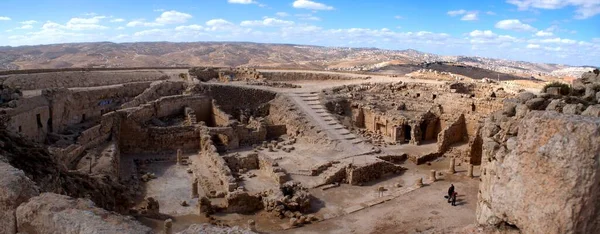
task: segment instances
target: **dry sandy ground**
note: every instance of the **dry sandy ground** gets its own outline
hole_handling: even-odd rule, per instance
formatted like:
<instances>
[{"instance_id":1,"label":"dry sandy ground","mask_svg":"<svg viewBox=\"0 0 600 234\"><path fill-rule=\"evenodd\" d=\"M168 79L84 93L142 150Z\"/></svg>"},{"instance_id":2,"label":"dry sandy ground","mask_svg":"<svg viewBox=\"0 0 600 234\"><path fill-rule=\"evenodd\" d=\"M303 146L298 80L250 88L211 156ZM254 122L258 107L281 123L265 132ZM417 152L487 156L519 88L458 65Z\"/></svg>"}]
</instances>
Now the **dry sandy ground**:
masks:
<instances>
[{"instance_id":1,"label":"dry sandy ground","mask_svg":"<svg viewBox=\"0 0 600 234\"><path fill-rule=\"evenodd\" d=\"M281 231L280 233L378 233L461 233L462 228L475 223L475 212L479 179L477 178L469 179L465 177L466 168L457 167L458 174L442 176L439 181L384 203L347 215L327 220L322 222L291 230ZM452 206L445 201L444 196L451 183L455 185L458 195L457 206ZM446 165L445 159L444 162L438 162L431 166L424 165L419 167L423 169L429 167L437 169Z\"/></svg>"}]
</instances>

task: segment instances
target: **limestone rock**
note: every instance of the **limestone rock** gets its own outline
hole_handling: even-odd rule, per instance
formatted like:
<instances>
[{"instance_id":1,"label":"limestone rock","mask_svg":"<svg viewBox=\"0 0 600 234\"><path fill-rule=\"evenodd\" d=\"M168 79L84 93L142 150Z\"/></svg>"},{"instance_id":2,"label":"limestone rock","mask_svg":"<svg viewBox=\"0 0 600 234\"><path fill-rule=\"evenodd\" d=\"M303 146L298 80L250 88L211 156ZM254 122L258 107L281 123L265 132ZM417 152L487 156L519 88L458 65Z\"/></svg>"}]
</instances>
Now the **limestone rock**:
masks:
<instances>
[{"instance_id":1,"label":"limestone rock","mask_svg":"<svg viewBox=\"0 0 600 234\"><path fill-rule=\"evenodd\" d=\"M23 171L19 170L4 162L0 161L0 227L0 233L16 233L16 217L15 211L20 204L26 202L32 197L39 195L38 189L35 185L33 181L26 177Z\"/></svg>"},{"instance_id":2,"label":"limestone rock","mask_svg":"<svg viewBox=\"0 0 600 234\"><path fill-rule=\"evenodd\" d=\"M598 156L600 152L600 119L591 117L567 115L554 112L545 112L531 111L520 121L517 139L507 138L507 148L501 147L490 138L484 138L481 183L476 215L478 223L492 225L510 224L516 226L523 233L600 233L600 185L600 160Z\"/></svg>"},{"instance_id":3,"label":"limestone rock","mask_svg":"<svg viewBox=\"0 0 600 234\"><path fill-rule=\"evenodd\" d=\"M587 116L600 117L600 105L590 105L584 112L583 111L581 115Z\"/></svg>"},{"instance_id":4,"label":"limestone rock","mask_svg":"<svg viewBox=\"0 0 600 234\"><path fill-rule=\"evenodd\" d=\"M525 103L530 100L535 98L536 97L533 93L527 92L523 92L518 94L517 98L520 102L521 103Z\"/></svg>"},{"instance_id":5,"label":"limestone rock","mask_svg":"<svg viewBox=\"0 0 600 234\"><path fill-rule=\"evenodd\" d=\"M546 108L544 105L546 101L544 98L534 98L529 100L524 104L531 110L542 110Z\"/></svg>"},{"instance_id":6,"label":"limestone rock","mask_svg":"<svg viewBox=\"0 0 600 234\"><path fill-rule=\"evenodd\" d=\"M29 202L18 207L17 212L17 224L20 233L25 233L50 234L57 233L66 234L95 233L99 234L118 233L151 233L151 229L143 225L132 218L109 212L101 208L97 208L93 202L87 199L77 199L62 195L50 193L44 193L39 196L30 199Z\"/></svg>"},{"instance_id":7,"label":"limestone rock","mask_svg":"<svg viewBox=\"0 0 600 234\"><path fill-rule=\"evenodd\" d=\"M565 114L576 115L580 114L584 111L584 107L583 104L579 103L580 104L568 104L563 107L563 113Z\"/></svg>"},{"instance_id":8,"label":"limestone rock","mask_svg":"<svg viewBox=\"0 0 600 234\"><path fill-rule=\"evenodd\" d=\"M545 110L547 111L551 111L562 112L563 108L566 104L564 102L559 99L553 99L548 105Z\"/></svg>"}]
</instances>

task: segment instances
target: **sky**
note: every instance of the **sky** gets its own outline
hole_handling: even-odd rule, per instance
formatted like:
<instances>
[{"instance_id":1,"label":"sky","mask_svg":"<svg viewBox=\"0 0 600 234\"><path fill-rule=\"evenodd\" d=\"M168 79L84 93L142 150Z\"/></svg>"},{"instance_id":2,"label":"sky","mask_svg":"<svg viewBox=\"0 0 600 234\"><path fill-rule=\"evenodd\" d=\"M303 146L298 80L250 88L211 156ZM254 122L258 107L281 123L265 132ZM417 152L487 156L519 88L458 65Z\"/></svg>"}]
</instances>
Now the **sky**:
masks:
<instances>
[{"instance_id":1,"label":"sky","mask_svg":"<svg viewBox=\"0 0 600 234\"><path fill-rule=\"evenodd\" d=\"M475 56L536 62L600 66L600 0L414 0L175 0L0 0L0 46L14 46L82 42L110 41L115 42L161 41L182 42L207 41L237 41L347 47L371 47L396 50L413 49L436 54Z\"/></svg>"}]
</instances>

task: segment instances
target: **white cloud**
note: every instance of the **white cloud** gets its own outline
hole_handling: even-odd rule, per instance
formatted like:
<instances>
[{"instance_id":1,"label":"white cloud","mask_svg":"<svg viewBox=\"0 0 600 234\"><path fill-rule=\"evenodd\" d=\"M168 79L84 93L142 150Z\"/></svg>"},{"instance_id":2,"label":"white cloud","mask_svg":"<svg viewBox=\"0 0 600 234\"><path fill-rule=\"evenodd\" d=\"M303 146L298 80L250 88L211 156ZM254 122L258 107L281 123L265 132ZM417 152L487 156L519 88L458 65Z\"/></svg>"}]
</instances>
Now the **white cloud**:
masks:
<instances>
[{"instance_id":1,"label":"white cloud","mask_svg":"<svg viewBox=\"0 0 600 234\"><path fill-rule=\"evenodd\" d=\"M228 0L228 3L237 4L255 4L256 2L252 0Z\"/></svg>"},{"instance_id":2,"label":"white cloud","mask_svg":"<svg viewBox=\"0 0 600 234\"><path fill-rule=\"evenodd\" d=\"M539 49L541 46L537 44L528 44L526 47L526 48L531 49Z\"/></svg>"},{"instance_id":3,"label":"white cloud","mask_svg":"<svg viewBox=\"0 0 600 234\"><path fill-rule=\"evenodd\" d=\"M490 30L475 30L467 34L470 36L470 40L471 44L494 44L502 46L512 45L510 44L518 42L520 41L516 38L508 35L499 35L494 33Z\"/></svg>"},{"instance_id":4,"label":"white cloud","mask_svg":"<svg viewBox=\"0 0 600 234\"><path fill-rule=\"evenodd\" d=\"M115 18L117 19L112 19L109 21L115 23L118 22L124 22L125 20L121 18Z\"/></svg>"},{"instance_id":5,"label":"white cloud","mask_svg":"<svg viewBox=\"0 0 600 234\"><path fill-rule=\"evenodd\" d=\"M125 25L128 27L137 27L141 26L146 27L154 27L163 26L169 24L180 24L184 23L188 20L194 16L189 14L176 11L164 11L161 15L152 22L148 22L143 19L138 19L130 21Z\"/></svg>"},{"instance_id":6,"label":"white cloud","mask_svg":"<svg viewBox=\"0 0 600 234\"><path fill-rule=\"evenodd\" d=\"M161 16L156 19L156 23L163 24L172 24L185 23L188 19L192 18L192 15L185 13L174 11L166 11L161 14Z\"/></svg>"},{"instance_id":7,"label":"white cloud","mask_svg":"<svg viewBox=\"0 0 600 234\"><path fill-rule=\"evenodd\" d=\"M9 21L12 19L10 17L0 16L0 21Z\"/></svg>"},{"instance_id":8,"label":"white cloud","mask_svg":"<svg viewBox=\"0 0 600 234\"><path fill-rule=\"evenodd\" d=\"M269 18L267 17L262 20L248 21L242 21L240 25L242 26L249 27L261 26L268 27L281 27L294 25L294 22L290 21L287 21L274 18Z\"/></svg>"},{"instance_id":9,"label":"white cloud","mask_svg":"<svg viewBox=\"0 0 600 234\"><path fill-rule=\"evenodd\" d=\"M123 30L126 28L121 26L116 28L118 30Z\"/></svg>"},{"instance_id":10,"label":"white cloud","mask_svg":"<svg viewBox=\"0 0 600 234\"><path fill-rule=\"evenodd\" d=\"M481 30L475 30L471 32L470 31L469 36L474 37L486 37L490 38L498 36L491 31L492 30L479 31Z\"/></svg>"},{"instance_id":11,"label":"white cloud","mask_svg":"<svg viewBox=\"0 0 600 234\"><path fill-rule=\"evenodd\" d=\"M236 25L226 20L222 19L213 19L211 20L210 20L205 23L208 27L206 30L209 31L230 31L236 29Z\"/></svg>"},{"instance_id":12,"label":"white cloud","mask_svg":"<svg viewBox=\"0 0 600 234\"><path fill-rule=\"evenodd\" d=\"M146 30L134 33L133 35L137 37L150 36L159 36L166 35L166 34L168 31L164 29L149 29L151 30Z\"/></svg>"},{"instance_id":13,"label":"white cloud","mask_svg":"<svg viewBox=\"0 0 600 234\"><path fill-rule=\"evenodd\" d=\"M20 27L16 28L17 29L31 29L34 27L30 24L25 24L27 25L24 25Z\"/></svg>"},{"instance_id":14,"label":"white cloud","mask_svg":"<svg viewBox=\"0 0 600 234\"><path fill-rule=\"evenodd\" d=\"M486 14L489 15L496 15L496 13L492 11L487 11Z\"/></svg>"},{"instance_id":15,"label":"white cloud","mask_svg":"<svg viewBox=\"0 0 600 234\"><path fill-rule=\"evenodd\" d=\"M32 25L37 23L37 21L33 20L27 20L29 21L24 21L20 22L20 24L27 25Z\"/></svg>"},{"instance_id":16,"label":"white cloud","mask_svg":"<svg viewBox=\"0 0 600 234\"><path fill-rule=\"evenodd\" d=\"M301 20L314 21L319 21L322 19L318 17L311 14L297 14L294 16L299 17L297 18Z\"/></svg>"},{"instance_id":17,"label":"white cloud","mask_svg":"<svg viewBox=\"0 0 600 234\"><path fill-rule=\"evenodd\" d=\"M107 18L104 16L95 16L90 18L72 18L64 25L54 22L48 21L42 25L42 30L72 30L76 31L89 30L101 30L108 29L108 27L99 24L102 19Z\"/></svg>"},{"instance_id":18,"label":"white cloud","mask_svg":"<svg viewBox=\"0 0 600 234\"><path fill-rule=\"evenodd\" d=\"M280 17L287 17L290 15L288 13L284 12L277 12L276 15Z\"/></svg>"},{"instance_id":19,"label":"white cloud","mask_svg":"<svg viewBox=\"0 0 600 234\"><path fill-rule=\"evenodd\" d=\"M325 4L312 1L308 0L297 0L293 2L293 7L296 8L302 9L317 10L334 10L334 7L326 5Z\"/></svg>"},{"instance_id":20,"label":"white cloud","mask_svg":"<svg viewBox=\"0 0 600 234\"><path fill-rule=\"evenodd\" d=\"M541 30L539 31L535 34L535 36L540 37L547 37L555 35L553 33L548 31Z\"/></svg>"},{"instance_id":21,"label":"white cloud","mask_svg":"<svg viewBox=\"0 0 600 234\"><path fill-rule=\"evenodd\" d=\"M397 15L393 17L396 19L403 19L405 18L399 15Z\"/></svg>"},{"instance_id":22,"label":"white cloud","mask_svg":"<svg viewBox=\"0 0 600 234\"><path fill-rule=\"evenodd\" d=\"M517 6L519 10L528 10L532 8L552 10L559 9L571 6L575 8L575 19L586 19L596 15L600 13L600 1L596 0L507 0L507 3L512 4Z\"/></svg>"},{"instance_id":23,"label":"white cloud","mask_svg":"<svg viewBox=\"0 0 600 234\"><path fill-rule=\"evenodd\" d=\"M530 25L523 23L519 20L515 19L506 19L508 20L503 20L496 23L494 27L501 29L517 31L536 31L536 29Z\"/></svg>"},{"instance_id":24,"label":"white cloud","mask_svg":"<svg viewBox=\"0 0 600 234\"><path fill-rule=\"evenodd\" d=\"M157 12L163 12L167 10L163 9L155 9L152 11Z\"/></svg>"},{"instance_id":25,"label":"white cloud","mask_svg":"<svg viewBox=\"0 0 600 234\"><path fill-rule=\"evenodd\" d=\"M460 19L463 21L471 21L478 20L478 12L472 12L467 14L466 14Z\"/></svg>"},{"instance_id":26,"label":"white cloud","mask_svg":"<svg viewBox=\"0 0 600 234\"><path fill-rule=\"evenodd\" d=\"M463 14L467 13L467 11L463 9L459 10L449 11L446 13L451 16L463 15Z\"/></svg>"},{"instance_id":27,"label":"white cloud","mask_svg":"<svg viewBox=\"0 0 600 234\"><path fill-rule=\"evenodd\" d=\"M577 41L570 39L552 38L550 39L544 39L540 40L541 43L545 43L560 44L576 44L577 42Z\"/></svg>"},{"instance_id":28,"label":"white cloud","mask_svg":"<svg viewBox=\"0 0 600 234\"><path fill-rule=\"evenodd\" d=\"M183 26L179 26L175 28L175 30L180 31L189 31L187 30L196 31L200 31L205 29L206 28L200 25L195 24L193 25Z\"/></svg>"}]
</instances>

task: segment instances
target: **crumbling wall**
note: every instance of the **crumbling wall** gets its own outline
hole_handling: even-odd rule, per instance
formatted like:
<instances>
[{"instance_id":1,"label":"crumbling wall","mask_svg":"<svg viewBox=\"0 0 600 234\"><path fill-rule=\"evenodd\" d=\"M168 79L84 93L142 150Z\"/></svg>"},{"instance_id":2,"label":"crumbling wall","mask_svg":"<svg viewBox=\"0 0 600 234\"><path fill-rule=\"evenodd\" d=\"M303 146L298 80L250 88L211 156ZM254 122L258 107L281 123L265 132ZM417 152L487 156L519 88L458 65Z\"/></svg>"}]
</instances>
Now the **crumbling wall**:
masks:
<instances>
[{"instance_id":1,"label":"crumbling wall","mask_svg":"<svg viewBox=\"0 0 600 234\"><path fill-rule=\"evenodd\" d=\"M519 99L506 100L504 109L495 113L487 119L482 131L483 143L483 155L481 167L481 179L476 216L479 223L486 225L497 225L505 223L515 227L524 233L600 233L600 164L599 160L600 146L596 142L600 141L600 122L599 115L581 116L569 109L556 111L557 104L565 100L572 102L574 98L560 99L552 99L551 94L540 97L533 95L520 95ZM575 109L579 104L564 104ZM590 104L588 109L597 107ZM581 109L586 109L582 104Z\"/></svg>"},{"instance_id":2,"label":"crumbling wall","mask_svg":"<svg viewBox=\"0 0 600 234\"><path fill-rule=\"evenodd\" d=\"M16 107L4 109L9 117L9 121L7 125L7 129L12 132L21 134L21 135L37 142L44 142L49 129L49 124L48 120L51 116L51 112L48 101L44 98L39 96L28 98L22 98L16 101Z\"/></svg>"},{"instance_id":3,"label":"crumbling wall","mask_svg":"<svg viewBox=\"0 0 600 234\"><path fill-rule=\"evenodd\" d=\"M179 149L190 150L197 150L199 146L200 136L199 129L195 126L189 126L181 125L160 127L156 126L147 126L147 122L154 118L159 118L181 114L179 115L183 116L185 107L190 107L197 113L202 113L211 112L211 102L208 97L200 96L177 95L179 96L164 97L152 102L134 108L124 109L116 112L123 118L120 125L119 137L120 147L123 153L150 152L154 152L166 150L170 151Z\"/></svg>"},{"instance_id":4,"label":"crumbling wall","mask_svg":"<svg viewBox=\"0 0 600 234\"><path fill-rule=\"evenodd\" d=\"M223 158L227 163L227 164L231 170L236 172L242 169L250 170L259 169L259 163L258 154L256 153L249 153L251 154L243 155L244 156L239 155L235 155L224 157Z\"/></svg>"},{"instance_id":5,"label":"crumbling wall","mask_svg":"<svg viewBox=\"0 0 600 234\"><path fill-rule=\"evenodd\" d=\"M159 99L160 97L177 95L181 95L185 88L185 82L181 81L172 82L170 81L156 81L151 83L149 87L144 91L130 101L122 105L121 108L129 108L134 107Z\"/></svg>"},{"instance_id":6,"label":"crumbling wall","mask_svg":"<svg viewBox=\"0 0 600 234\"><path fill-rule=\"evenodd\" d=\"M251 195L243 191L237 190L227 194L225 198L226 203L226 207L225 211L231 213L239 213L246 214L255 212L263 209L263 204L261 196L259 194Z\"/></svg>"},{"instance_id":7,"label":"crumbling wall","mask_svg":"<svg viewBox=\"0 0 600 234\"><path fill-rule=\"evenodd\" d=\"M442 154L448 150L454 143L464 142L468 139L468 135L465 124L465 119L463 114L458 115L447 114L442 115L443 122L447 123L445 128L438 134L438 142L437 140L438 153Z\"/></svg>"},{"instance_id":8,"label":"crumbling wall","mask_svg":"<svg viewBox=\"0 0 600 234\"><path fill-rule=\"evenodd\" d=\"M205 131L201 131L200 140L200 151L199 156L202 161L210 165L215 169L220 181L224 191L231 192L235 190L238 186L236 180L233 176L231 170L228 166L226 162L219 154L211 139L211 136Z\"/></svg>"},{"instance_id":9,"label":"crumbling wall","mask_svg":"<svg viewBox=\"0 0 600 234\"><path fill-rule=\"evenodd\" d=\"M220 107L213 98L212 105L212 119L211 123L215 126L229 126L230 124L230 120L232 119L231 115L230 115L224 111L222 111Z\"/></svg>"},{"instance_id":10,"label":"crumbling wall","mask_svg":"<svg viewBox=\"0 0 600 234\"><path fill-rule=\"evenodd\" d=\"M402 172L404 168L385 161L379 161L366 165L356 166L352 165L346 168L346 180L349 184L353 185L357 185L379 179L385 176L385 175L394 174Z\"/></svg>"},{"instance_id":11,"label":"crumbling wall","mask_svg":"<svg viewBox=\"0 0 600 234\"><path fill-rule=\"evenodd\" d=\"M288 176L284 169L280 167L276 161L268 156L261 153L258 153L259 164L259 168L264 171L267 172L274 181L279 184L282 184L288 181Z\"/></svg>"},{"instance_id":12,"label":"crumbling wall","mask_svg":"<svg viewBox=\"0 0 600 234\"><path fill-rule=\"evenodd\" d=\"M194 93L204 94L213 98L221 110L227 113L237 120L240 116L240 110L249 110L253 116L257 117L259 116L263 117L269 114L268 111L268 102L275 98L276 93L270 91L252 88L227 85L213 84L198 84L190 90Z\"/></svg>"}]
</instances>

